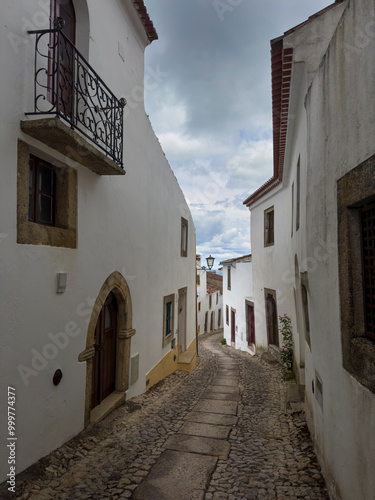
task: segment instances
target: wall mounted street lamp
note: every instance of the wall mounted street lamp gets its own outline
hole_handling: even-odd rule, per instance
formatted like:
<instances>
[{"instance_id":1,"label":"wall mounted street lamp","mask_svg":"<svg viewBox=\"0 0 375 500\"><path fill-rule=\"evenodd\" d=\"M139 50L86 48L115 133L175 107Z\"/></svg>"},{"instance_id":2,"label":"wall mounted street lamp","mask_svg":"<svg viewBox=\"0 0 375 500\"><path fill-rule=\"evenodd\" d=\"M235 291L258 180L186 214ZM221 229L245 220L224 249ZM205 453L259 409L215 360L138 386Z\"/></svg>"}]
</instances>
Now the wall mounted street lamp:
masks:
<instances>
[{"instance_id":1,"label":"wall mounted street lamp","mask_svg":"<svg viewBox=\"0 0 375 500\"><path fill-rule=\"evenodd\" d=\"M215 258L211 256L211 253L210 255L207 259L206 257L207 265L208 269L211 270L214 264L214 262Z\"/></svg>"}]
</instances>

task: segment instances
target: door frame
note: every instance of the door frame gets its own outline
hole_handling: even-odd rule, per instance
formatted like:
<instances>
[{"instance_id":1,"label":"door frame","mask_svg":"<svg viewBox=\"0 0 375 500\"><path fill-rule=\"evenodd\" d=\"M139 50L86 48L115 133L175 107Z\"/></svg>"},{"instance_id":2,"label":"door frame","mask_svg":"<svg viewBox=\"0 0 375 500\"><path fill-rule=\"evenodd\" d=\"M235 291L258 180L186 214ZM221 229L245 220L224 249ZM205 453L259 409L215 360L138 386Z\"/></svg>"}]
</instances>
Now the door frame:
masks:
<instances>
[{"instance_id":1,"label":"door frame","mask_svg":"<svg viewBox=\"0 0 375 500\"><path fill-rule=\"evenodd\" d=\"M231 307L231 343L234 343L235 346L236 340L236 309L235 309Z\"/></svg>"},{"instance_id":2,"label":"door frame","mask_svg":"<svg viewBox=\"0 0 375 500\"><path fill-rule=\"evenodd\" d=\"M180 348L180 352L185 352L187 348L187 337L186 333L187 323L187 316L186 312L187 302L187 286L178 290L178 341Z\"/></svg>"},{"instance_id":3,"label":"door frame","mask_svg":"<svg viewBox=\"0 0 375 500\"><path fill-rule=\"evenodd\" d=\"M129 385L130 352L131 342L131 337L135 335L136 331L132 327L132 307L130 291L125 279L119 272L114 271L106 280L100 290L93 307L87 331L86 344L86 349L78 355L78 362L86 362L86 380L85 403L85 411L84 418L85 426L89 425L92 411L91 405L93 361L95 353L94 339L96 327L99 315L106 300L110 292L114 293L117 303L117 340L116 363L116 371L115 392L119 396L113 403L114 407L120 403L116 400L123 401Z\"/></svg>"},{"instance_id":4,"label":"door frame","mask_svg":"<svg viewBox=\"0 0 375 500\"><path fill-rule=\"evenodd\" d=\"M267 338L268 344L275 345L278 347L280 346L279 336L278 319L277 308L276 291L272 289L264 288L265 298L265 310L266 318ZM268 295L272 296L274 302L275 308L274 313L274 317L272 318L269 317L268 304Z\"/></svg>"},{"instance_id":5,"label":"door frame","mask_svg":"<svg viewBox=\"0 0 375 500\"><path fill-rule=\"evenodd\" d=\"M255 319L254 302L247 300L245 300L245 304L246 312L245 310L246 324L246 337L247 343L249 347L255 347ZM252 336L254 337L252 340ZM250 312L249 310L250 307Z\"/></svg>"}]
</instances>

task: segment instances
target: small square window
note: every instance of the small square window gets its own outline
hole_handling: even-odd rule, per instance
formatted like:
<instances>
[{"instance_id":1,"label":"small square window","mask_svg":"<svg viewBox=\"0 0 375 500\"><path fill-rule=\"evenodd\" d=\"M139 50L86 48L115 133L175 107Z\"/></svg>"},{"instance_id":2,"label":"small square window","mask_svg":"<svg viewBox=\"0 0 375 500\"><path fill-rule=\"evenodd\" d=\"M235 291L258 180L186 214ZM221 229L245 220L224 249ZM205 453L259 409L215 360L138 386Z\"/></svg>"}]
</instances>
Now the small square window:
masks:
<instances>
[{"instance_id":1,"label":"small square window","mask_svg":"<svg viewBox=\"0 0 375 500\"><path fill-rule=\"evenodd\" d=\"M274 245L274 207L270 207L269 209L265 210L264 215L264 246L270 246Z\"/></svg>"}]
</instances>

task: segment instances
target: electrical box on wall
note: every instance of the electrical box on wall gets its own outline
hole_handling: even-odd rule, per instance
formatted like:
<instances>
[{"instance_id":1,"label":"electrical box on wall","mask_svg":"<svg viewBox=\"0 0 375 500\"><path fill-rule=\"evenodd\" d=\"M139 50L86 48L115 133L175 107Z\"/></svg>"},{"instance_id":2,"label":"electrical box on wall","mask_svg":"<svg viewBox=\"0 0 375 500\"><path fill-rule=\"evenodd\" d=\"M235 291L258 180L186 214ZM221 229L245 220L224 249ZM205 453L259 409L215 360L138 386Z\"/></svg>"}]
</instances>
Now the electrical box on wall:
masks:
<instances>
[{"instance_id":1,"label":"electrical box on wall","mask_svg":"<svg viewBox=\"0 0 375 500\"><path fill-rule=\"evenodd\" d=\"M131 368L131 378L130 383L131 385L135 383L138 380L139 376L139 353L135 354L136 355L131 356L131 364L130 362Z\"/></svg>"},{"instance_id":2,"label":"electrical box on wall","mask_svg":"<svg viewBox=\"0 0 375 500\"><path fill-rule=\"evenodd\" d=\"M65 292L67 280L67 273L58 273L57 276L57 292L58 294L63 293Z\"/></svg>"}]
</instances>

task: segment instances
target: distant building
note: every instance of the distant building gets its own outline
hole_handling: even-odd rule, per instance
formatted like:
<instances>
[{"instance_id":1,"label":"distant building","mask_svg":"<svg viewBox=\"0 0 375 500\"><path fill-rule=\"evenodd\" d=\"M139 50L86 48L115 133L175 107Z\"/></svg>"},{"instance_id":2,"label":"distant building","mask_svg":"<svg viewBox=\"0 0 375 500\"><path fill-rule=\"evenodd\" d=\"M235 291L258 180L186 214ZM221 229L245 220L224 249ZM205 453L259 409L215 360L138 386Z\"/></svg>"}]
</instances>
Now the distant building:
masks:
<instances>
[{"instance_id":1,"label":"distant building","mask_svg":"<svg viewBox=\"0 0 375 500\"><path fill-rule=\"evenodd\" d=\"M144 49L158 37L142 0L107 2L91 2L87 0L66 0L38 1L21 0L0 3L1 31L1 93L0 140L2 159L0 253L2 295L1 300L0 373L2 399L6 397L8 385L16 390L17 473L23 470L78 433L86 426L99 420L124 400L139 394L178 368L190 370L195 367L195 228L187 203L154 133L144 109ZM5 458L2 462L0 481L6 479ZM7 427L2 425L1 442L6 443ZM160 76L149 73L148 84Z\"/></svg>"},{"instance_id":2,"label":"distant building","mask_svg":"<svg viewBox=\"0 0 375 500\"><path fill-rule=\"evenodd\" d=\"M256 351L256 339L254 312L254 305L252 279L252 256L250 254L240 257L226 260L221 262L223 266L223 297L224 319L224 337L229 345L253 355Z\"/></svg>"},{"instance_id":3,"label":"distant building","mask_svg":"<svg viewBox=\"0 0 375 500\"><path fill-rule=\"evenodd\" d=\"M210 331L215 331L223 328L223 320L222 315L223 299L222 295L223 291L223 277L214 271L210 271L203 266L201 266L201 259L200 255L196 255L196 262L197 298L197 326L198 334L204 333Z\"/></svg>"},{"instance_id":4,"label":"distant building","mask_svg":"<svg viewBox=\"0 0 375 500\"><path fill-rule=\"evenodd\" d=\"M375 407L375 268L374 264L375 204L375 58L375 16L373 0L339 0L271 42L274 152L274 176L244 202L251 209L251 236L254 270L253 275L256 330L256 348L260 352L270 345L280 349L282 340L278 331L278 315L287 314L292 320L294 344L294 369L299 382L306 387L306 418L332 499L374 499L375 483L375 443L373 438Z\"/></svg>"}]
</instances>

